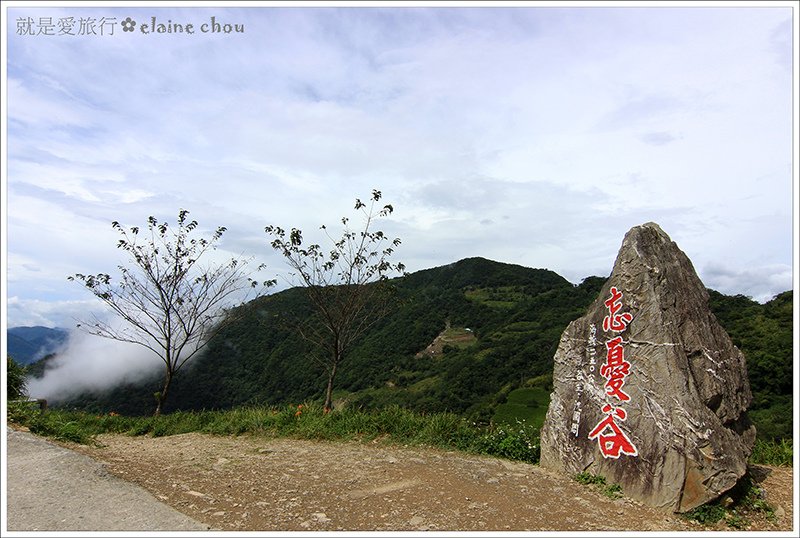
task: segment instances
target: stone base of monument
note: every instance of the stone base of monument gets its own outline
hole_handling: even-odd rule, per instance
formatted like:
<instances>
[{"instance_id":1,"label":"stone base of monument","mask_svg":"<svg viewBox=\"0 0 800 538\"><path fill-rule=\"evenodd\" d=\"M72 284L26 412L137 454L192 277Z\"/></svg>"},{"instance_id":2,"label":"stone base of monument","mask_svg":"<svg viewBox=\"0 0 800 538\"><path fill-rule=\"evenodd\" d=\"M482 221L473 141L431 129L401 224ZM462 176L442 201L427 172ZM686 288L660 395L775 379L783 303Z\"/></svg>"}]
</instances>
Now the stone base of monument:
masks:
<instances>
[{"instance_id":1,"label":"stone base of monument","mask_svg":"<svg viewBox=\"0 0 800 538\"><path fill-rule=\"evenodd\" d=\"M735 347L708 307L708 294L688 258L657 224L649 223L632 228L624 238L609 281L584 316L570 324L562 335L554 360L554 389L542 433L540 466L574 475L586 471L606 477L609 483L619 483L626 496L666 511L685 512L722 495L744 475L756 434L745 413L751 398L744 355Z\"/></svg>"}]
</instances>

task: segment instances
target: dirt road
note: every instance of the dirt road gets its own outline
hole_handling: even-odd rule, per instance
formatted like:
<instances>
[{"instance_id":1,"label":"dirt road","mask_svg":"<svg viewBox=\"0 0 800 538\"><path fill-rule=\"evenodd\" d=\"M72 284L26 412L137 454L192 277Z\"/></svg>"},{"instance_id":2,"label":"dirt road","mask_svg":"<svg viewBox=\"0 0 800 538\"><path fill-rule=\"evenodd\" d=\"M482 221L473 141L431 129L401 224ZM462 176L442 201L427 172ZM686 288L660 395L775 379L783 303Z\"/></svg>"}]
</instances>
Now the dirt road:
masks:
<instances>
[{"instance_id":1,"label":"dirt road","mask_svg":"<svg viewBox=\"0 0 800 538\"><path fill-rule=\"evenodd\" d=\"M102 446L68 446L101 462L108 472L143 487L159 500L207 526L226 531L329 531L341 530L388 531L588 531L611 530L644 531L706 530L680 517L664 514L627 499L609 499L591 488L533 465L417 447L401 447L382 444L332 443L253 437L219 437L193 433L159 438L106 435L98 437ZM762 468L768 501L781 508L777 524L749 516L751 530L792 530L792 470L787 468Z\"/></svg>"},{"instance_id":2,"label":"dirt road","mask_svg":"<svg viewBox=\"0 0 800 538\"><path fill-rule=\"evenodd\" d=\"M78 449L105 463L110 472L143 486L161 500L207 525L224 530L424 530L515 531L598 530L663 531L702 530L679 516L666 515L627 499L613 500L566 477L543 470L537 466L490 458L416 447L407 448L382 444L332 443L252 437L214 437L195 433L161 438L114 436L100 436L103 447L82 447ZM791 530L792 498L792 469L772 469L763 484L775 493L768 500L782 507L783 515L777 527L764 519L753 519L752 530Z\"/></svg>"},{"instance_id":3,"label":"dirt road","mask_svg":"<svg viewBox=\"0 0 800 538\"><path fill-rule=\"evenodd\" d=\"M49 442L32 434L9 429L7 435L7 494L8 510L7 531L114 531L207 530L208 526L192 519L157 500L146 490L108 473L103 465L88 457Z\"/></svg>"}]
</instances>

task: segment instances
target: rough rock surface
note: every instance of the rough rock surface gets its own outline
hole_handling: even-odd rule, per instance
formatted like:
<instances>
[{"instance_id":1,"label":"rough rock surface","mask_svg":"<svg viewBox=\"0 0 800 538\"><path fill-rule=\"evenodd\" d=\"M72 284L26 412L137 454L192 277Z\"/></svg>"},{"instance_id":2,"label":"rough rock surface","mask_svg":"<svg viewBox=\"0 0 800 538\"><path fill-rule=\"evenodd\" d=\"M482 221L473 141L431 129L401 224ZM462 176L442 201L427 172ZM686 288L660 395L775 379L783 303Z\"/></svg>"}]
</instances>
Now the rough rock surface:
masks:
<instances>
[{"instance_id":1,"label":"rough rock surface","mask_svg":"<svg viewBox=\"0 0 800 538\"><path fill-rule=\"evenodd\" d=\"M732 487L746 471L746 463L755 439L755 430L745 414L751 398L744 355L735 347L708 307L708 294L688 258L656 223L648 223L629 230L624 239L610 278L586 315L570 324L562 335L554 360L554 390L542 432L541 466L571 474L586 472L604 476L609 483L619 483L625 495L661 509L682 513L714 499Z\"/></svg>"}]
</instances>

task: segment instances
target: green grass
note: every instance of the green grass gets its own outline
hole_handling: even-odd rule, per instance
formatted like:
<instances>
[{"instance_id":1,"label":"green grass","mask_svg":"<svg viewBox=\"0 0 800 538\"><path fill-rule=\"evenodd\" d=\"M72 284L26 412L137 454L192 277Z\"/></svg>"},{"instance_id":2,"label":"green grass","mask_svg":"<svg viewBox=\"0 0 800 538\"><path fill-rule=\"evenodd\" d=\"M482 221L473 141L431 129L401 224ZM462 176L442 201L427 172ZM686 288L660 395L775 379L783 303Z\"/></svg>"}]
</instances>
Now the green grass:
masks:
<instances>
[{"instance_id":1,"label":"green grass","mask_svg":"<svg viewBox=\"0 0 800 538\"><path fill-rule=\"evenodd\" d=\"M704 525L712 525L720 521L725 517L726 511L724 507L718 504L704 504L689 511L682 515L687 519L692 520Z\"/></svg>"},{"instance_id":2,"label":"green grass","mask_svg":"<svg viewBox=\"0 0 800 538\"><path fill-rule=\"evenodd\" d=\"M521 388L510 392L506 403L499 405L491 426L479 426L451 413L422 414L393 405L369 412L350 406L326 415L318 404L305 405L298 411L298 406L268 407L242 407L221 411L177 412L155 417L138 417L102 415L56 409L43 412L31 406L9 402L7 420L26 426L34 433L60 440L86 444L94 442L97 435L107 433L134 435L166 436L194 432L222 435L239 435L243 434L310 439L371 441L378 438L383 442L411 445L425 445L534 463L539 460L539 432L547 407L550 393L542 387ZM750 460L753 464L792 465L792 440L777 442L758 440Z\"/></svg>"},{"instance_id":3,"label":"green grass","mask_svg":"<svg viewBox=\"0 0 800 538\"><path fill-rule=\"evenodd\" d=\"M523 421L537 428L542 428L549 403L550 395L548 391L540 387L522 388L511 391L508 395L506 402L497 406L492 421L498 424L514 424L518 421Z\"/></svg>"},{"instance_id":4,"label":"green grass","mask_svg":"<svg viewBox=\"0 0 800 538\"><path fill-rule=\"evenodd\" d=\"M441 335L441 340L443 345L447 345L461 349L468 347L474 344L477 340L473 332L469 331L465 328L447 328Z\"/></svg>"},{"instance_id":5,"label":"green grass","mask_svg":"<svg viewBox=\"0 0 800 538\"><path fill-rule=\"evenodd\" d=\"M712 526L723 520L728 527L737 530L746 530L750 523L747 517L760 512L769 521L775 523L776 519L773 507L765 500L764 491L756 484L748 472L737 483L724 497L697 507L683 514L685 518L699 523L706 526Z\"/></svg>"},{"instance_id":6,"label":"green grass","mask_svg":"<svg viewBox=\"0 0 800 538\"><path fill-rule=\"evenodd\" d=\"M750 462L754 464L781 466L791 466L793 463L793 441L790 439L784 439L780 441L757 439L750 457Z\"/></svg>"},{"instance_id":7,"label":"green grass","mask_svg":"<svg viewBox=\"0 0 800 538\"><path fill-rule=\"evenodd\" d=\"M612 499L616 499L623 496L621 486L618 484L607 484L607 481L605 477L601 475L595 475L588 472L583 472L574 476L574 478L577 482L585 485L589 485L594 487L604 495Z\"/></svg>"},{"instance_id":8,"label":"green grass","mask_svg":"<svg viewBox=\"0 0 800 538\"><path fill-rule=\"evenodd\" d=\"M464 291L465 297L470 300L490 307L504 309L512 308L527 297L520 286L501 286L497 287L475 287Z\"/></svg>"},{"instance_id":9,"label":"green grass","mask_svg":"<svg viewBox=\"0 0 800 538\"><path fill-rule=\"evenodd\" d=\"M436 385L441 382L440 375L433 376L427 377L413 384L408 387L409 392L416 393L422 393L429 390Z\"/></svg>"},{"instance_id":10,"label":"green grass","mask_svg":"<svg viewBox=\"0 0 800 538\"><path fill-rule=\"evenodd\" d=\"M470 331L465 328L457 327L452 327L445 329L442 333L442 338L447 339L472 338L474 338L474 334Z\"/></svg>"},{"instance_id":11,"label":"green grass","mask_svg":"<svg viewBox=\"0 0 800 538\"><path fill-rule=\"evenodd\" d=\"M409 445L421 445L494 456L537 464L539 457L539 430L523 423L515 427L497 426L484 427L468 422L458 415L447 413L421 414L396 406L390 406L372 412L349 407L326 414L318 403L277 407L243 407L222 411L177 412L155 417L131 417L116 415L95 415L82 412L54 409L44 412L27 408L9 406L8 421L26 426L34 433L60 440L86 444L94 443L97 436L104 433L114 433L132 435L166 436L194 432L218 435L253 435L321 440L372 441L378 439L382 442Z\"/></svg>"}]
</instances>

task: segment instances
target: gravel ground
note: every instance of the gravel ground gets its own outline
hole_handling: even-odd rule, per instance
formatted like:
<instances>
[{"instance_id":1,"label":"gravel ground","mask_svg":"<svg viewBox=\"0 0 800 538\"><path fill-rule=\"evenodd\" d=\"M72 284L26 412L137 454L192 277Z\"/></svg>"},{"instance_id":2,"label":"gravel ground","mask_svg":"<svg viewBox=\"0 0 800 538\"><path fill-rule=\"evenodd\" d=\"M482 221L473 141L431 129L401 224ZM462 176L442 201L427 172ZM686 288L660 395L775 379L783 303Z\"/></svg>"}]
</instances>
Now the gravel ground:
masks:
<instances>
[{"instance_id":1,"label":"gravel ground","mask_svg":"<svg viewBox=\"0 0 800 538\"><path fill-rule=\"evenodd\" d=\"M610 499L592 488L533 465L420 447L404 447L382 443L324 442L244 436L222 437L195 433L158 438L100 435L98 446L64 445L96 460L96 462L18 432L9 434L9 484L9 527L13 529L121 529L123 524L140 524L146 519L149 528L180 529L179 524L228 531L660 531L732 530L721 524L711 530L672 514L664 514L627 498ZM746 514L751 531L792 531L793 481L792 468L758 467L758 476L768 502L776 508L777 519L770 521L761 514ZM124 490L166 510L157 500L176 509L165 512L174 518L178 510L191 518L154 520L149 514L157 508L144 508L140 501L120 498ZM21 496L31 483L41 483L41 493L56 496L49 501ZM83 484L63 474L72 467L72 456ZM135 513L118 513L121 505L135 506ZM126 480L140 486L132 489Z\"/></svg>"}]
</instances>

